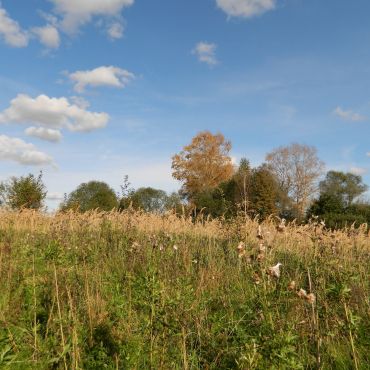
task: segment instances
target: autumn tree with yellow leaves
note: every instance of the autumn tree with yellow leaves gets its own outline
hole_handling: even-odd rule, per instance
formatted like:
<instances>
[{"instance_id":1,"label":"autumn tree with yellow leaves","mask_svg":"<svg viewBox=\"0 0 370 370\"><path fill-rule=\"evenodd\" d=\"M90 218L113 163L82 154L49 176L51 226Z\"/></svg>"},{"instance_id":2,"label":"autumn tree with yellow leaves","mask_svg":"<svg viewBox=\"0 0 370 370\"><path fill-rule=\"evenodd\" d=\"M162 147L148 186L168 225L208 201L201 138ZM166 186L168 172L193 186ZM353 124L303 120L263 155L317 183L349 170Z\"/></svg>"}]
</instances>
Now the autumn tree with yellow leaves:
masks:
<instances>
[{"instance_id":1,"label":"autumn tree with yellow leaves","mask_svg":"<svg viewBox=\"0 0 370 370\"><path fill-rule=\"evenodd\" d=\"M194 137L189 145L185 146L181 152L172 157L172 176L183 184L181 191L188 199L192 199L197 194L209 190L216 187L221 183L231 178L234 172L232 160L229 154L231 148L231 144L220 132L214 135L208 131L202 131Z\"/></svg>"}]
</instances>

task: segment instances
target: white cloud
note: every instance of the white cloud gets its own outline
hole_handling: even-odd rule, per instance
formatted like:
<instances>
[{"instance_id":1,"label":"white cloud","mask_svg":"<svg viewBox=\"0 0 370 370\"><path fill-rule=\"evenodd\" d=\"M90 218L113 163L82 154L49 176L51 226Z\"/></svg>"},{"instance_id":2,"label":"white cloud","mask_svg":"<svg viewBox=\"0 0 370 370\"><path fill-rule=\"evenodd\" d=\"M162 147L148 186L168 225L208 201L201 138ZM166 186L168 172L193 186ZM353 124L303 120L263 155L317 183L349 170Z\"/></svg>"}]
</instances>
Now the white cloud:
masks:
<instances>
[{"instance_id":1,"label":"white cloud","mask_svg":"<svg viewBox=\"0 0 370 370\"><path fill-rule=\"evenodd\" d=\"M11 19L5 9L1 7L1 2L0 5L0 35L8 45L15 47L24 47L28 45L29 38L28 33L21 29L20 25L15 20Z\"/></svg>"},{"instance_id":2,"label":"white cloud","mask_svg":"<svg viewBox=\"0 0 370 370\"><path fill-rule=\"evenodd\" d=\"M56 0L48 0L55 4L55 11L62 16L61 26L64 31L72 34L78 31L79 27L89 22L94 16L117 17L125 7L133 6L134 0Z\"/></svg>"},{"instance_id":3,"label":"white cloud","mask_svg":"<svg viewBox=\"0 0 370 370\"><path fill-rule=\"evenodd\" d=\"M72 131L86 132L105 127L109 119L108 113L100 113L88 111L75 104L71 104L68 99L64 97L58 98L51 98L45 95L40 95L34 98L24 94L20 94L10 102L10 107L0 113L0 123L23 123L57 129L63 128L67 128Z\"/></svg>"},{"instance_id":4,"label":"white cloud","mask_svg":"<svg viewBox=\"0 0 370 370\"><path fill-rule=\"evenodd\" d=\"M366 117L359 114L350 110L345 111L340 107L338 106L332 113L344 120L348 121L352 121L354 122L359 121L363 121L367 119Z\"/></svg>"},{"instance_id":5,"label":"white cloud","mask_svg":"<svg viewBox=\"0 0 370 370\"><path fill-rule=\"evenodd\" d=\"M7 161L13 161L25 165L44 165L53 164L53 159L48 155L38 150L34 145L17 138L12 138L4 135L0 135L0 160Z\"/></svg>"},{"instance_id":6,"label":"white cloud","mask_svg":"<svg viewBox=\"0 0 370 370\"><path fill-rule=\"evenodd\" d=\"M212 43L203 42L199 42L195 47L192 52L193 54L197 55L199 61L206 63L209 65L214 65L218 63L215 53L217 46L216 44Z\"/></svg>"},{"instance_id":7,"label":"white cloud","mask_svg":"<svg viewBox=\"0 0 370 370\"><path fill-rule=\"evenodd\" d=\"M216 0L217 6L223 10L228 16L248 18L262 14L268 11L273 10L276 6L276 0Z\"/></svg>"},{"instance_id":8,"label":"white cloud","mask_svg":"<svg viewBox=\"0 0 370 370\"><path fill-rule=\"evenodd\" d=\"M359 175L361 176L367 173L369 171L365 168L359 167L351 167L349 171L351 173L355 175Z\"/></svg>"},{"instance_id":9,"label":"white cloud","mask_svg":"<svg viewBox=\"0 0 370 370\"><path fill-rule=\"evenodd\" d=\"M114 22L109 26L107 31L110 38L115 39L119 39L123 37L124 29L124 27L121 22Z\"/></svg>"},{"instance_id":10,"label":"white cloud","mask_svg":"<svg viewBox=\"0 0 370 370\"><path fill-rule=\"evenodd\" d=\"M53 48L56 49L59 47L60 43L60 38L59 33L56 27L52 25L49 24L43 27L36 27L32 29L32 31L39 39L42 44L49 48Z\"/></svg>"},{"instance_id":11,"label":"white cloud","mask_svg":"<svg viewBox=\"0 0 370 370\"><path fill-rule=\"evenodd\" d=\"M26 129L25 132L26 135L36 137L42 140L53 142L58 142L62 139L62 135L60 131L58 130L42 127L35 127L33 126Z\"/></svg>"},{"instance_id":12,"label":"white cloud","mask_svg":"<svg viewBox=\"0 0 370 370\"><path fill-rule=\"evenodd\" d=\"M80 92L80 93L84 91L86 86L92 86L96 87L101 86L107 86L120 88L124 88L131 80L135 78L135 75L132 73L120 68L112 66L102 66L91 70L77 71L68 75L71 80L76 83L74 87L75 91Z\"/></svg>"}]
</instances>

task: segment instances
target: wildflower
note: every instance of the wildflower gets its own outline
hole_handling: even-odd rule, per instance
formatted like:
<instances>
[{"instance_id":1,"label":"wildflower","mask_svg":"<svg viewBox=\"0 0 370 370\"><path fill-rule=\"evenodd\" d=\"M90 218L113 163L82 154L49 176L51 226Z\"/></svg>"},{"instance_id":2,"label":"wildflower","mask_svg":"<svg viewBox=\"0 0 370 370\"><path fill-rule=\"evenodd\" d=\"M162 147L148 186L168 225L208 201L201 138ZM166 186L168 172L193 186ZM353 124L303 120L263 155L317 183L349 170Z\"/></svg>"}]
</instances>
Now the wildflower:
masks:
<instances>
[{"instance_id":1,"label":"wildflower","mask_svg":"<svg viewBox=\"0 0 370 370\"><path fill-rule=\"evenodd\" d=\"M263 242L259 244L259 252L262 253L266 252L266 248L264 244L263 243Z\"/></svg>"},{"instance_id":2,"label":"wildflower","mask_svg":"<svg viewBox=\"0 0 370 370\"><path fill-rule=\"evenodd\" d=\"M263 253L259 253L257 256L257 261L260 262L265 258L265 255Z\"/></svg>"},{"instance_id":3,"label":"wildflower","mask_svg":"<svg viewBox=\"0 0 370 370\"><path fill-rule=\"evenodd\" d=\"M312 293L309 294L305 297L308 302L312 304L314 304L316 300L316 299L315 295Z\"/></svg>"},{"instance_id":4,"label":"wildflower","mask_svg":"<svg viewBox=\"0 0 370 370\"><path fill-rule=\"evenodd\" d=\"M255 272L253 276L254 283L257 285L260 284L261 280L258 274L258 273Z\"/></svg>"},{"instance_id":5,"label":"wildflower","mask_svg":"<svg viewBox=\"0 0 370 370\"><path fill-rule=\"evenodd\" d=\"M280 276L280 266L282 266L283 265L279 262L274 266L269 268L268 272L269 274L270 275L274 277L279 278Z\"/></svg>"},{"instance_id":6,"label":"wildflower","mask_svg":"<svg viewBox=\"0 0 370 370\"><path fill-rule=\"evenodd\" d=\"M236 248L238 252L241 250L245 250L245 243L244 242L240 242L237 247L238 248Z\"/></svg>"},{"instance_id":7,"label":"wildflower","mask_svg":"<svg viewBox=\"0 0 370 370\"><path fill-rule=\"evenodd\" d=\"M258 239L262 240L263 238L262 230L260 225L258 226L257 237Z\"/></svg>"},{"instance_id":8,"label":"wildflower","mask_svg":"<svg viewBox=\"0 0 370 370\"><path fill-rule=\"evenodd\" d=\"M139 243L135 241L136 242L133 242L130 249L128 250L131 252L133 252L140 247L140 244Z\"/></svg>"},{"instance_id":9,"label":"wildflower","mask_svg":"<svg viewBox=\"0 0 370 370\"><path fill-rule=\"evenodd\" d=\"M277 231L282 232L285 230L286 226L286 220L283 218L282 218L280 223L277 227Z\"/></svg>"},{"instance_id":10,"label":"wildflower","mask_svg":"<svg viewBox=\"0 0 370 370\"><path fill-rule=\"evenodd\" d=\"M296 286L296 282L294 280L292 281L288 284L288 289L292 291L295 290Z\"/></svg>"},{"instance_id":11,"label":"wildflower","mask_svg":"<svg viewBox=\"0 0 370 370\"><path fill-rule=\"evenodd\" d=\"M244 242L240 242L237 247L238 257L241 258L245 256L246 255L245 244Z\"/></svg>"},{"instance_id":12,"label":"wildflower","mask_svg":"<svg viewBox=\"0 0 370 370\"><path fill-rule=\"evenodd\" d=\"M306 290L305 290L301 288L298 292L299 293L297 293L300 298L305 298L307 297L307 293Z\"/></svg>"}]
</instances>

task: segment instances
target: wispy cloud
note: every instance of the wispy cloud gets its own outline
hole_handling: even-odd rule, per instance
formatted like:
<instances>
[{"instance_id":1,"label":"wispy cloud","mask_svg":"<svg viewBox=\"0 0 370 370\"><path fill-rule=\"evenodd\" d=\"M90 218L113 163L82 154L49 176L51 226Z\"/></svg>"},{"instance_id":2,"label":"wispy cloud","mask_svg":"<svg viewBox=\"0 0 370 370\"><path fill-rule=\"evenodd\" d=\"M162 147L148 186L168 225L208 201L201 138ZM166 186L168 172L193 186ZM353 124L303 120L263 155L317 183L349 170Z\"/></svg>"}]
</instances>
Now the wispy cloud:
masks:
<instances>
[{"instance_id":1,"label":"wispy cloud","mask_svg":"<svg viewBox=\"0 0 370 370\"><path fill-rule=\"evenodd\" d=\"M93 0L87 1L65 0L48 0L55 5L54 11L61 19L60 26L63 31L69 34L75 34L84 25L88 23L95 17L102 17L116 20L107 28L108 35L112 38L121 38L123 35L123 25L120 15L123 9L128 7L134 4L134 0Z\"/></svg>"},{"instance_id":2,"label":"wispy cloud","mask_svg":"<svg viewBox=\"0 0 370 370\"><path fill-rule=\"evenodd\" d=\"M199 42L192 51L193 54L197 55L199 61L205 63L209 65L215 65L219 62L218 61L216 57L216 51L217 45L213 43L201 42Z\"/></svg>"},{"instance_id":3,"label":"wispy cloud","mask_svg":"<svg viewBox=\"0 0 370 370\"><path fill-rule=\"evenodd\" d=\"M230 17L235 17L250 18L254 16L260 15L268 11L275 9L276 5L276 0L216 0L217 6L221 9Z\"/></svg>"},{"instance_id":4,"label":"wispy cloud","mask_svg":"<svg viewBox=\"0 0 370 370\"><path fill-rule=\"evenodd\" d=\"M349 172L355 175L359 175L361 176L367 173L368 171L368 169L361 167L351 167L349 170Z\"/></svg>"},{"instance_id":5,"label":"wispy cloud","mask_svg":"<svg viewBox=\"0 0 370 370\"><path fill-rule=\"evenodd\" d=\"M29 36L27 32L22 29L18 22L17 22L10 17L5 9L1 7L1 2L0 5L0 37L4 39L5 43L11 46L16 47L27 47L29 40Z\"/></svg>"},{"instance_id":6,"label":"wispy cloud","mask_svg":"<svg viewBox=\"0 0 370 370\"><path fill-rule=\"evenodd\" d=\"M349 121L356 122L360 121L364 121L368 118L364 116L351 110L345 110L338 106L333 112L333 114L344 120Z\"/></svg>"},{"instance_id":7,"label":"wispy cloud","mask_svg":"<svg viewBox=\"0 0 370 370\"><path fill-rule=\"evenodd\" d=\"M32 33L37 37L42 44L48 48L55 49L57 49L60 45L60 37L58 29L54 26L49 24L48 25L41 27L36 27L32 29Z\"/></svg>"}]
</instances>

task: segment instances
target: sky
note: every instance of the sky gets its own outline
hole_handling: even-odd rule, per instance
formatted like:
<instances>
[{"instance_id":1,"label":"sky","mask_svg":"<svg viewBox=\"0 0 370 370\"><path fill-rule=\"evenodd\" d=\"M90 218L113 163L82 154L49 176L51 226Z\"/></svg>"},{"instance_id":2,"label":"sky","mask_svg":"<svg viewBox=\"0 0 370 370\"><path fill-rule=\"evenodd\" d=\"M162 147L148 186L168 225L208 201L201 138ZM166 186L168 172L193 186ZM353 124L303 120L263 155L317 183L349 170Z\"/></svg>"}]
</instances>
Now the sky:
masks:
<instances>
[{"instance_id":1,"label":"sky","mask_svg":"<svg viewBox=\"0 0 370 370\"><path fill-rule=\"evenodd\" d=\"M64 194L73 191L80 183L92 180L105 181L117 191L126 174L133 187L150 186L168 191L177 190L181 185L171 177L171 158L200 131L222 132L232 143L232 157L237 161L246 156L254 167L263 163L266 153L277 147L295 142L315 146L327 170L349 171L363 176L365 182L370 183L370 21L370 2L366 0L29 0L0 0L0 180L42 171L48 191L48 206L52 209L58 206Z\"/></svg>"}]
</instances>

